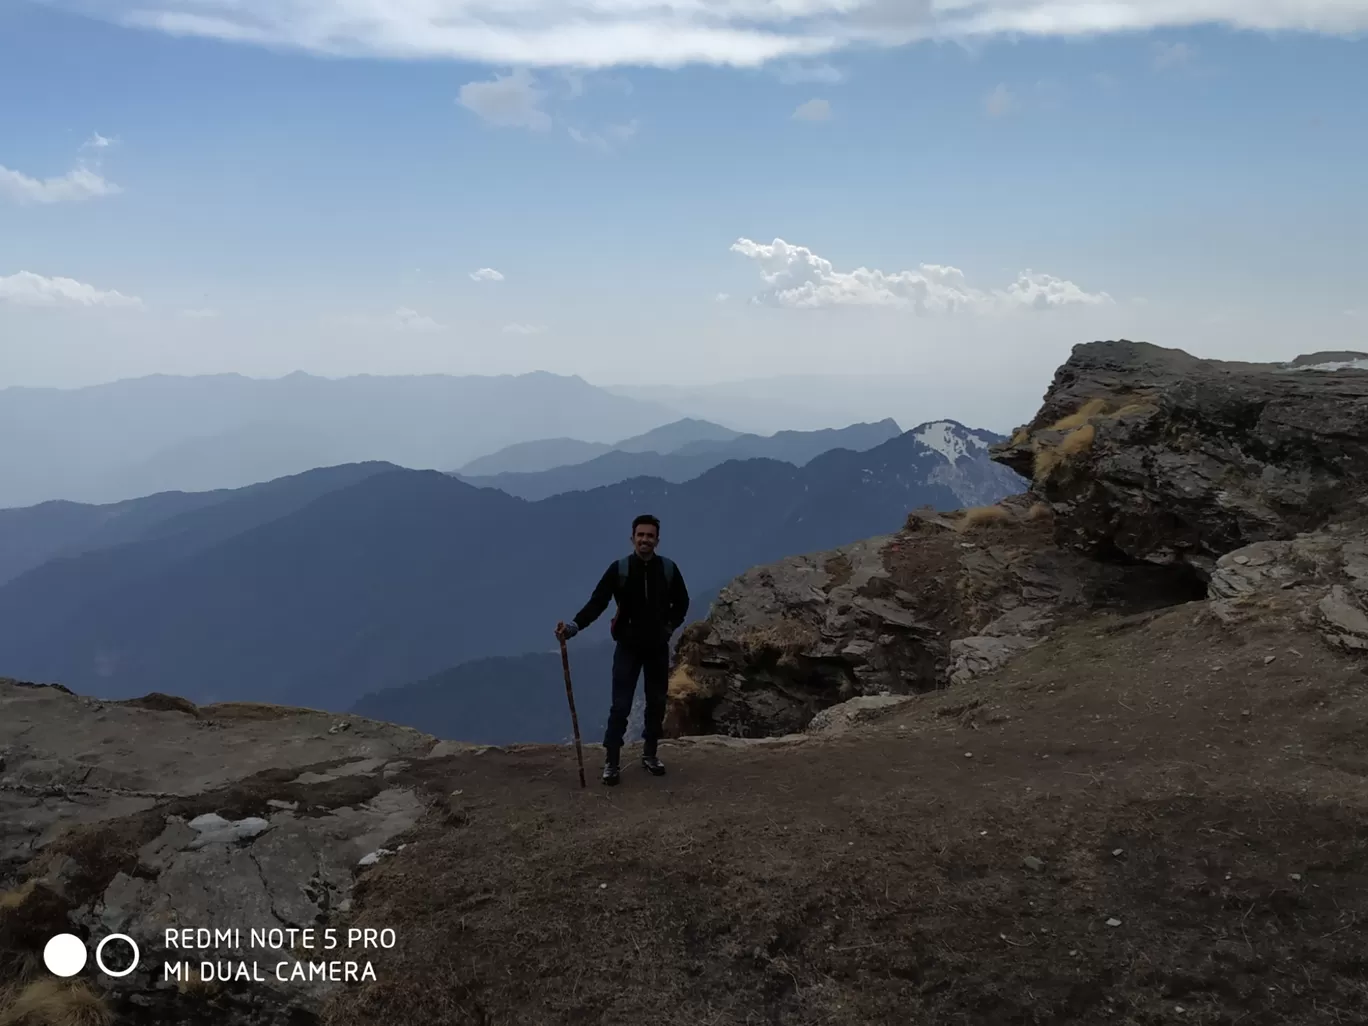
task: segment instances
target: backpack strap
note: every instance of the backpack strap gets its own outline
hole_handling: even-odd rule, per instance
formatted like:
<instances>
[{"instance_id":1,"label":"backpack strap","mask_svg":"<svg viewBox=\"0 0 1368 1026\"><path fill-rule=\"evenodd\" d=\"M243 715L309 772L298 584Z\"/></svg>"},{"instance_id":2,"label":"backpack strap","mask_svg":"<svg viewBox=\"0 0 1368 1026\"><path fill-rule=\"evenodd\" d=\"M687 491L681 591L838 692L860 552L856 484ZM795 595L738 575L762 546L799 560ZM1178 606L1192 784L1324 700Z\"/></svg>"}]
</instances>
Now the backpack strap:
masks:
<instances>
[{"instance_id":1,"label":"backpack strap","mask_svg":"<svg viewBox=\"0 0 1368 1026\"><path fill-rule=\"evenodd\" d=\"M630 567L630 556L620 558L617 562L617 570L619 587L624 587L628 579ZM675 565L668 557L658 556L661 563L667 586L672 586L676 571Z\"/></svg>"}]
</instances>

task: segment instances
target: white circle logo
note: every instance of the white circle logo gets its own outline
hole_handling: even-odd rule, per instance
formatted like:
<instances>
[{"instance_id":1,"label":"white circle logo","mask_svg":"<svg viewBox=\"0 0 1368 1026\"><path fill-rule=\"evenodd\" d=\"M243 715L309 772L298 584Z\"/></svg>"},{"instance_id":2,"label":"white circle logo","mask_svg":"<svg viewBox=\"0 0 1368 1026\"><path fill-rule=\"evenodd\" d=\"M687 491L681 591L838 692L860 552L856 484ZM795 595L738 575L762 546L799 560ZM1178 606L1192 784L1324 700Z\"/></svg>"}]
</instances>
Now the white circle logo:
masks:
<instances>
[{"instance_id":1,"label":"white circle logo","mask_svg":"<svg viewBox=\"0 0 1368 1026\"><path fill-rule=\"evenodd\" d=\"M110 977L117 978L129 975L137 968L140 957L139 949L135 941L126 934L115 933L107 936L98 943L95 953L95 961L101 972ZM116 971L109 968L103 963L102 956L103 950L108 943L115 940L121 940L127 943L132 949L132 959L127 968Z\"/></svg>"},{"instance_id":2,"label":"white circle logo","mask_svg":"<svg viewBox=\"0 0 1368 1026\"><path fill-rule=\"evenodd\" d=\"M53 936L46 944L43 953L44 964L52 974L62 977L71 977L80 972L86 964L88 953L84 942L78 937L68 932Z\"/></svg>"}]
</instances>

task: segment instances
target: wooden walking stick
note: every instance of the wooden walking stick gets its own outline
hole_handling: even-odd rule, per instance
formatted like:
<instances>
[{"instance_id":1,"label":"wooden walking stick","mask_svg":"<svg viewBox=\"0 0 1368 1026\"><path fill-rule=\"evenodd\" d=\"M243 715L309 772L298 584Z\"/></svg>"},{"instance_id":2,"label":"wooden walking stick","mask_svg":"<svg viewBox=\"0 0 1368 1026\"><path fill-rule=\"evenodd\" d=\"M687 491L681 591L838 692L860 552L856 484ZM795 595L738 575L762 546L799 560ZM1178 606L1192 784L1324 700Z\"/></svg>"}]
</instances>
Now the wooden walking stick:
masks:
<instances>
[{"instance_id":1,"label":"wooden walking stick","mask_svg":"<svg viewBox=\"0 0 1368 1026\"><path fill-rule=\"evenodd\" d=\"M579 777L582 788L586 787L580 735L573 693L567 646L564 637L560 637L560 646L567 696L572 720L579 771Z\"/></svg>"}]
</instances>

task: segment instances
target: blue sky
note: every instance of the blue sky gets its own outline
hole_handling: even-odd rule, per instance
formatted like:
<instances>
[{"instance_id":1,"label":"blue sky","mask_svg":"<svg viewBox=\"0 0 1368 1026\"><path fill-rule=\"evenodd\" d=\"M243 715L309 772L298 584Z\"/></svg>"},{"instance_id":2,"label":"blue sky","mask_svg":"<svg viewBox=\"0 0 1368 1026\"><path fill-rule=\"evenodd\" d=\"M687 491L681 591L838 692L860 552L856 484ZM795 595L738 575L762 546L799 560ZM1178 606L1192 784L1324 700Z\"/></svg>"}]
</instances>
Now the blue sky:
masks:
<instances>
[{"instance_id":1,"label":"blue sky","mask_svg":"<svg viewBox=\"0 0 1368 1026\"><path fill-rule=\"evenodd\" d=\"M1097 338L1136 337L1212 356L1273 360L1316 348L1368 346L1368 0L905 0L485 0L71 0L0 2L0 90L19 101L0 106L0 383L72 386L147 373L496 373L546 369L605 383L701 383L786 373L916 374L961 391L984 377L1035 400L1072 344Z\"/></svg>"}]
</instances>

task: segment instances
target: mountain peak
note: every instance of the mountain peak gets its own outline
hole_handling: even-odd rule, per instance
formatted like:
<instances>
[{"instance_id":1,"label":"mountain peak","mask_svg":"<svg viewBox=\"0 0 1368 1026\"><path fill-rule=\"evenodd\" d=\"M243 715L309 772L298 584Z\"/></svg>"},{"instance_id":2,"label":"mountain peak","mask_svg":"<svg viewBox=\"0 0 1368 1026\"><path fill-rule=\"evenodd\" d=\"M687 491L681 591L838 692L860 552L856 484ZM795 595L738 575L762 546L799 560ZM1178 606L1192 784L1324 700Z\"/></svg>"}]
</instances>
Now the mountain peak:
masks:
<instances>
[{"instance_id":1,"label":"mountain peak","mask_svg":"<svg viewBox=\"0 0 1368 1026\"><path fill-rule=\"evenodd\" d=\"M947 419L924 423L910 431L918 442L938 452L951 464L974 449L986 450L992 440L986 432L970 429L956 421Z\"/></svg>"}]
</instances>

